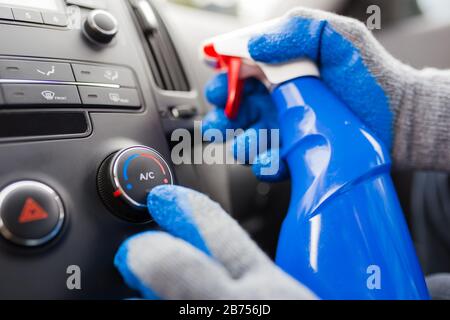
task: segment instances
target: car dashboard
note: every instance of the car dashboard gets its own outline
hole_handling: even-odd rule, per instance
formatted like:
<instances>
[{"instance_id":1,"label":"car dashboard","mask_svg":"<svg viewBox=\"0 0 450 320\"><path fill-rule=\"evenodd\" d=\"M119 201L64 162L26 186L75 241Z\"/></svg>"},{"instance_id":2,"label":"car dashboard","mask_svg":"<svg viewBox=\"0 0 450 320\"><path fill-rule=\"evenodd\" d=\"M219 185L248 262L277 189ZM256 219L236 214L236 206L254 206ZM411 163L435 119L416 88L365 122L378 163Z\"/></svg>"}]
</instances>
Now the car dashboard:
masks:
<instances>
[{"instance_id":1,"label":"car dashboard","mask_svg":"<svg viewBox=\"0 0 450 320\"><path fill-rule=\"evenodd\" d=\"M120 244L130 235L156 227L145 209L144 193L156 185L175 183L195 187L196 173L189 168L177 169L172 165L167 135L173 127L191 129L193 119L201 113L198 95L190 75L186 71L167 29L156 8L148 1L70 1L56 0L38 1L4 1L0 2L0 85L1 89L0 104L0 299L119 299L133 296L113 266L114 254ZM72 270L78 270L82 277L81 284L73 288L68 283Z\"/></svg>"}]
</instances>

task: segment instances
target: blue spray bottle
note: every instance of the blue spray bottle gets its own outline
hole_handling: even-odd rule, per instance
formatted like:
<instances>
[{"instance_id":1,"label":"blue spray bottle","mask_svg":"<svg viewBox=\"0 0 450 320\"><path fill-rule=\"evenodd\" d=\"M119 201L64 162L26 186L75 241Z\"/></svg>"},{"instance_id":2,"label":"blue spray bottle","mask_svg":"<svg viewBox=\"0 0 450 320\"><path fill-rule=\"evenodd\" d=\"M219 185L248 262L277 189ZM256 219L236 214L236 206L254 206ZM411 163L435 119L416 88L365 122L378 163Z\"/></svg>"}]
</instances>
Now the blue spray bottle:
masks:
<instances>
[{"instance_id":1,"label":"blue spray bottle","mask_svg":"<svg viewBox=\"0 0 450 320\"><path fill-rule=\"evenodd\" d=\"M240 30L208 40L203 48L204 57L218 68L227 70L229 74L229 94L225 112L230 119L237 115L243 82L249 76L258 77L268 86L278 110L282 145L282 157L289 166L292 182L292 190L290 206L281 230L276 257L276 262L281 268L307 286L323 299L429 299L425 282L390 175L391 162L388 151L361 122L321 81L317 67L310 61L304 59L277 65L270 65L253 61L247 47L250 38L279 21L272 21Z\"/></svg>"}]
</instances>

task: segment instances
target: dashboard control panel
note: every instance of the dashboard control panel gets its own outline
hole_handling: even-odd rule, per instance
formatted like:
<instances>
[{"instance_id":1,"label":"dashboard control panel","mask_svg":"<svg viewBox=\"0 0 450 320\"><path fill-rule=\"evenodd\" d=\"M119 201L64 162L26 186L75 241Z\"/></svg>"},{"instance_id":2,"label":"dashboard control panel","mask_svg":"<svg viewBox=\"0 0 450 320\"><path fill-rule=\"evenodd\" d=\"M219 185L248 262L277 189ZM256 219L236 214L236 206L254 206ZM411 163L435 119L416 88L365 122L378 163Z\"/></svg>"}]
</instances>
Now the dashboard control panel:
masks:
<instances>
[{"instance_id":1,"label":"dashboard control panel","mask_svg":"<svg viewBox=\"0 0 450 320\"><path fill-rule=\"evenodd\" d=\"M171 40L170 34L153 1L138 0L147 3L146 10L154 10L154 17L158 19L158 28L148 40L136 13L136 1L70 0L0 0L0 171L0 299L121 299L137 296L124 283L113 264L114 255L121 244L131 235L156 228L146 207L147 194L157 185L175 183L199 189L197 172L189 166L173 166L168 139L171 130L190 124L198 103L198 94L189 80L190 74L177 54L178 44ZM81 290L67 287L68 272L75 266L81 271ZM74 12L80 23L73 23Z\"/></svg>"}]
</instances>

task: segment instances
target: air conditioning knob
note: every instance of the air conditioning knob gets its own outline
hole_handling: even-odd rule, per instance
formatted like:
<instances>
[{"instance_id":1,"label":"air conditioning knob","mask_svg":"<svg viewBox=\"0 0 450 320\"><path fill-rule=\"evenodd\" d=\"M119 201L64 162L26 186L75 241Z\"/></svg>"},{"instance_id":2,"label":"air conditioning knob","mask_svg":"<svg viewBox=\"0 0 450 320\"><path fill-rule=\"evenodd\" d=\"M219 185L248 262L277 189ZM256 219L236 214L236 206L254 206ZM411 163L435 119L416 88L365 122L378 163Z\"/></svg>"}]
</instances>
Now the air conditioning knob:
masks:
<instances>
[{"instance_id":1,"label":"air conditioning knob","mask_svg":"<svg viewBox=\"0 0 450 320\"><path fill-rule=\"evenodd\" d=\"M83 25L83 33L90 41L101 44L107 44L111 42L118 33L118 22L116 18L110 13L104 10L93 10L87 16Z\"/></svg>"},{"instance_id":2,"label":"air conditioning knob","mask_svg":"<svg viewBox=\"0 0 450 320\"><path fill-rule=\"evenodd\" d=\"M164 159L158 152L151 148L143 146L136 146L121 150L107 158L101 165L98 173L97 180L98 190L101 198L110 211L121 218L131 222L142 223L151 221L150 215L147 209L147 197L149 192L158 185L173 184L173 178L172 173L167 163Z\"/></svg>"}]
</instances>

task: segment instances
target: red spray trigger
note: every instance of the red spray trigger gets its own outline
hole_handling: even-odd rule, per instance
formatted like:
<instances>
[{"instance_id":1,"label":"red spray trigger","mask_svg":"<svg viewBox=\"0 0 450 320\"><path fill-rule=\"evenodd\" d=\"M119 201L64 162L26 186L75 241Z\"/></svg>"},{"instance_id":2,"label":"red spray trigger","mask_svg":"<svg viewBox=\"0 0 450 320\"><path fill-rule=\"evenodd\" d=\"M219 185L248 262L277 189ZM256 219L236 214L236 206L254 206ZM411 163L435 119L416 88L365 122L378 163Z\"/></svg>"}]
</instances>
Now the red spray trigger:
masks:
<instances>
[{"instance_id":1,"label":"red spray trigger","mask_svg":"<svg viewBox=\"0 0 450 320\"><path fill-rule=\"evenodd\" d=\"M207 57L216 60L216 69L226 70L228 73L228 93L227 102L225 108L225 115L230 119L235 119L237 115L238 115L242 92L244 84L244 80L240 79L240 74L242 63L241 58L237 57L219 55L215 50L213 44L209 44L204 47L204 52Z\"/></svg>"},{"instance_id":2,"label":"red spray trigger","mask_svg":"<svg viewBox=\"0 0 450 320\"><path fill-rule=\"evenodd\" d=\"M225 109L225 115L230 119L235 119L238 114L241 98L242 91L244 83L244 80L239 79L240 70L241 68L242 62L240 58L232 57L228 57L228 97Z\"/></svg>"}]
</instances>

